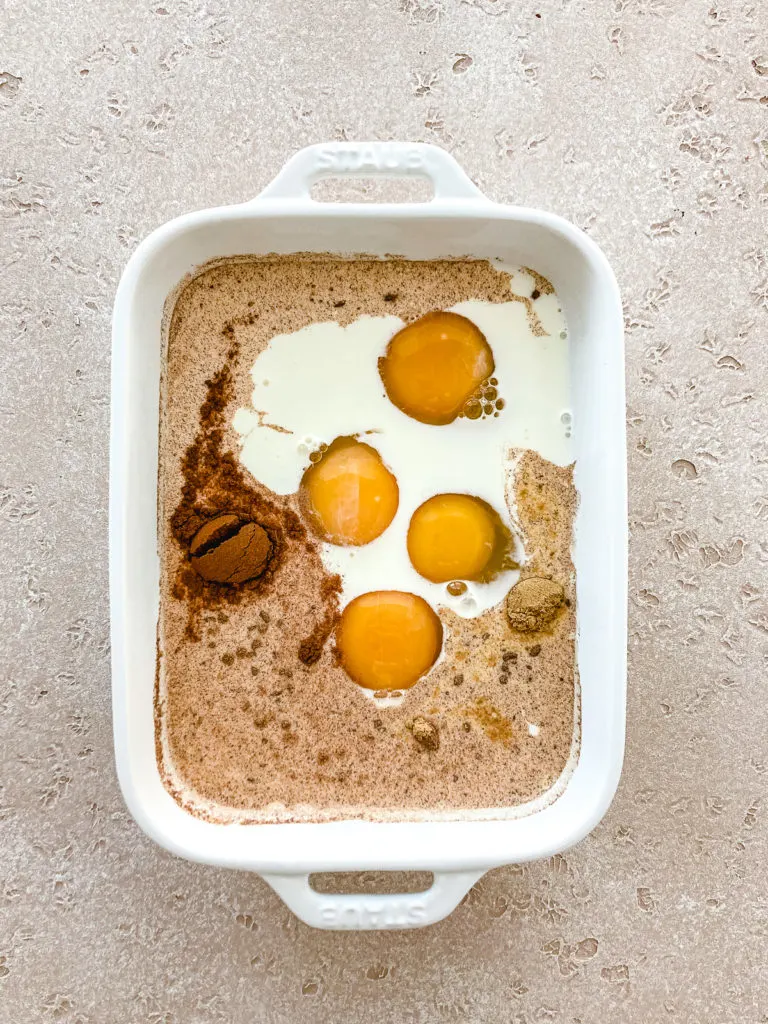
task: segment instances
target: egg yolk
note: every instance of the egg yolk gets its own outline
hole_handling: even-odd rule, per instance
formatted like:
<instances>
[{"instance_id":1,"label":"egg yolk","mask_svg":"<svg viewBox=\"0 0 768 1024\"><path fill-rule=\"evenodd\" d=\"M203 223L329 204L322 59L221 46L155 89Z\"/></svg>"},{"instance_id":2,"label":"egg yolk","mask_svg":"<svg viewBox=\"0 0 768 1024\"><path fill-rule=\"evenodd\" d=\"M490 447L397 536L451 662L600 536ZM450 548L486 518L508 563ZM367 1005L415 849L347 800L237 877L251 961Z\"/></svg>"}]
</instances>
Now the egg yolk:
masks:
<instances>
[{"instance_id":1,"label":"egg yolk","mask_svg":"<svg viewBox=\"0 0 768 1024\"><path fill-rule=\"evenodd\" d=\"M395 591L379 591L364 594L353 600L344 610L337 628L336 641L342 664L348 675L362 687L374 690L402 690L413 686L434 664L441 650L443 633L440 619L426 601L411 593Z\"/></svg>"},{"instance_id":2,"label":"egg yolk","mask_svg":"<svg viewBox=\"0 0 768 1024\"><path fill-rule=\"evenodd\" d=\"M364 545L378 537L390 524L397 510L399 499L399 488L395 477L385 466L378 452L370 446L350 437L336 439L315 463L305 471L300 486L300 501L314 530L322 539L337 545Z\"/></svg>"},{"instance_id":3,"label":"egg yolk","mask_svg":"<svg viewBox=\"0 0 768 1024\"><path fill-rule=\"evenodd\" d=\"M434 496L417 508L411 519L407 536L407 548L412 565L420 575L433 582L439 583L460 580L488 580L502 567L501 563L509 548L511 537L493 508L481 499L470 495L449 493Z\"/></svg>"},{"instance_id":4,"label":"egg yolk","mask_svg":"<svg viewBox=\"0 0 768 1024\"><path fill-rule=\"evenodd\" d=\"M437 311L429 313L400 330L389 342L385 356L379 360L379 370L389 399L406 414L421 422L440 425L452 422L460 413L468 400L494 371L494 361L492 351L484 335L472 321L456 313Z\"/></svg>"}]
</instances>

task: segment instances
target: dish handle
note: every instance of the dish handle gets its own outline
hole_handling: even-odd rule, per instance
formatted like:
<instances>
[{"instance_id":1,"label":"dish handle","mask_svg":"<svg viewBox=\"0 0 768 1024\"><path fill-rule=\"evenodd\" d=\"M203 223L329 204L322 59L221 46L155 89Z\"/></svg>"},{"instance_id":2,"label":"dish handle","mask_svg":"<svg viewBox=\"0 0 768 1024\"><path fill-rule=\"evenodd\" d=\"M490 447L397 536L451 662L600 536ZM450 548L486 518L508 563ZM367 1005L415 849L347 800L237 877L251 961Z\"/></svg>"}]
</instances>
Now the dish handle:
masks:
<instances>
[{"instance_id":1,"label":"dish handle","mask_svg":"<svg viewBox=\"0 0 768 1024\"><path fill-rule=\"evenodd\" d=\"M473 183L451 154L437 146L423 143L388 142L375 141L371 142L331 142L305 147L292 156L273 180L252 202L268 199L287 199L312 201L311 188L319 180L330 177L417 176L426 178L432 182L434 189L434 200L489 201Z\"/></svg>"},{"instance_id":2,"label":"dish handle","mask_svg":"<svg viewBox=\"0 0 768 1024\"><path fill-rule=\"evenodd\" d=\"M322 894L311 888L309 875L267 874L261 875L300 920L312 927L329 930L391 930L423 927L440 921L453 911L472 886L483 876L484 869L456 872L434 872L433 884L425 891L395 895L385 894Z\"/></svg>"}]
</instances>

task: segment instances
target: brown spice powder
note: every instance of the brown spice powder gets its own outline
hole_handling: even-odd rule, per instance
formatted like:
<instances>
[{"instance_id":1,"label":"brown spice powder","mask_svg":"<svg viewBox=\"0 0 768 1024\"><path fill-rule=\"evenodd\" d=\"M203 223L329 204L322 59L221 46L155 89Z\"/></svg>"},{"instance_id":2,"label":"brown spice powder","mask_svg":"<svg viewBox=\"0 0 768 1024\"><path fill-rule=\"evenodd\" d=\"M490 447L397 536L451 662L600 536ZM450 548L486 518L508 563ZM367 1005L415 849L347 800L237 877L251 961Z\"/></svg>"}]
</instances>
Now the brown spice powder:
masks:
<instances>
[{"instance_id":1,"label":"brown spice powder","mask_svg":"<svg viewBox=\"0 0 768 1024\"><path fill-rule=\"evenodd\" d=\"M268 537L272 548L271 556L264 571L259 577L236 586L226 586L206 580L184 559L180 564L173 587L174 597L187 602L188 614L186 635L189 640L199 639L199 618L204 610L240 603L244 595L269 586L285 554L286 536L301 540L305 539L305 530L298 516L290 510L279 508L247 483L245 476L231 452L224 449L226 419L225 414L234 392L231 365L226 362L206 383L206 397L201 407L198 432L182 458L183 487L181 500L171 518L171 527L174 538L185 551L199 532L210 519L224 513L238 515L244 520L256 520ZM236 356L236 349L230 348L228 355Z\"/></svg>"}]
</instances>

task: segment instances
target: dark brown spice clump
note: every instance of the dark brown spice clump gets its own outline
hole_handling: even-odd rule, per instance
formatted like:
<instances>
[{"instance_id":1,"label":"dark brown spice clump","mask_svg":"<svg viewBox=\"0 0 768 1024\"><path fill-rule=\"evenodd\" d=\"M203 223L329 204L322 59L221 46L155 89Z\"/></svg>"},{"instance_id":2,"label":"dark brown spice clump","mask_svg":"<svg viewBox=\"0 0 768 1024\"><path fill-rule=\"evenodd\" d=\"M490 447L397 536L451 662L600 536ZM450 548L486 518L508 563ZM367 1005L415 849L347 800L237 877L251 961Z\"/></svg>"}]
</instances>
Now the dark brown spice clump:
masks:
<instances>
[{"instance_id":1,"label":"dark brown spice clump","mask_svg":"<svg viewBox=\"0 0 768 1024\"><path fill-rule=\"evenodd\" d=\"M298 650L299 660L309 668L319 661L328 638L333 627L333 622L323 621L317 624L311 633L300 642Z\"/></svg>"},{"instance_id":2,"label":"dark brown spice clump","mask_svg":"<svg viewBox=\"0 0 768 1024\"><path fill-rule=\"evenodd\" d=\"M338 621L338 596L341 592L342 584L340 575L334 575L324 579L320 588L320 595L327 608L325 616L314 628L309 635L300 642L298 652L299 660L308 667L315 665L320 658L326 642L333 631Z\"/></svg>"},{"instance_id":3,"label":"dark brown spice clump","mask_svg":"<svg viewBox=\"0 0 768 1024\"><path fill-rule=\"evenodd\" d=\"M268 534L259 524L243 520L241 516L225 513L207 521L193 537L190 547L190 563L197 573L205 580L227 585L237 585L259 577L264 572L272 553L272 544Z\"/></svg>"}]
</instances>

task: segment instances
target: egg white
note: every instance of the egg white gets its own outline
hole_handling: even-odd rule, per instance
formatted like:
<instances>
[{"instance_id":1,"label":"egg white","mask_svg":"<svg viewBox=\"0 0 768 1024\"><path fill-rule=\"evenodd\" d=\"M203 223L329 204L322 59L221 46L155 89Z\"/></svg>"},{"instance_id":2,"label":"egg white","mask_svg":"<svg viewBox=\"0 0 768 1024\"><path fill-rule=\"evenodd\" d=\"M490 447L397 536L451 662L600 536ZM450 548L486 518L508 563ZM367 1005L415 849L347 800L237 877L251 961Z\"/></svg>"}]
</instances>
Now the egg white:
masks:
<instances>
[{"instance_id":1,"label":"egg white","mask_svg":"<svg viewBox=\"0 0 768 1024\"><path fill-rule=\"evenodd\" d=\"M499 395L506 403L498 416L472 421L463 418L439 427L410 419L389 401L378 371L378 359L404 322L395 316L361 317L345 327L330 321L313 324L293 333L275 336L254 363L252 405L237 411L232 424L240 436L240 459L247 470L267 487L283 496L297 491L311 451L337 437L355 435L376 449L399 483L399 506L393 521L380 537L360 548L321 544L321 557L328 570L342 578L341 607L362 593L374 590L400 590L420 595L435 608L449 608L466 619L477 616L501 602L519 574L511 570L484 584L468 581L465 594L452 597L445 587L422 578L409 562L406 544L407 529L414 510L431 495L453 492L475 495L492 505L514 533L511 448L530 448L560 466L571 462L568 345L565 323L556 295L537 297L533 306L547 336L533 334L524 303L517 301L499 303L471 300L450 307L474 322L484 334L494 354ZM535 282L522 270L510 276L515 293L530 296Z\"/></svg>"}]
</instances>

